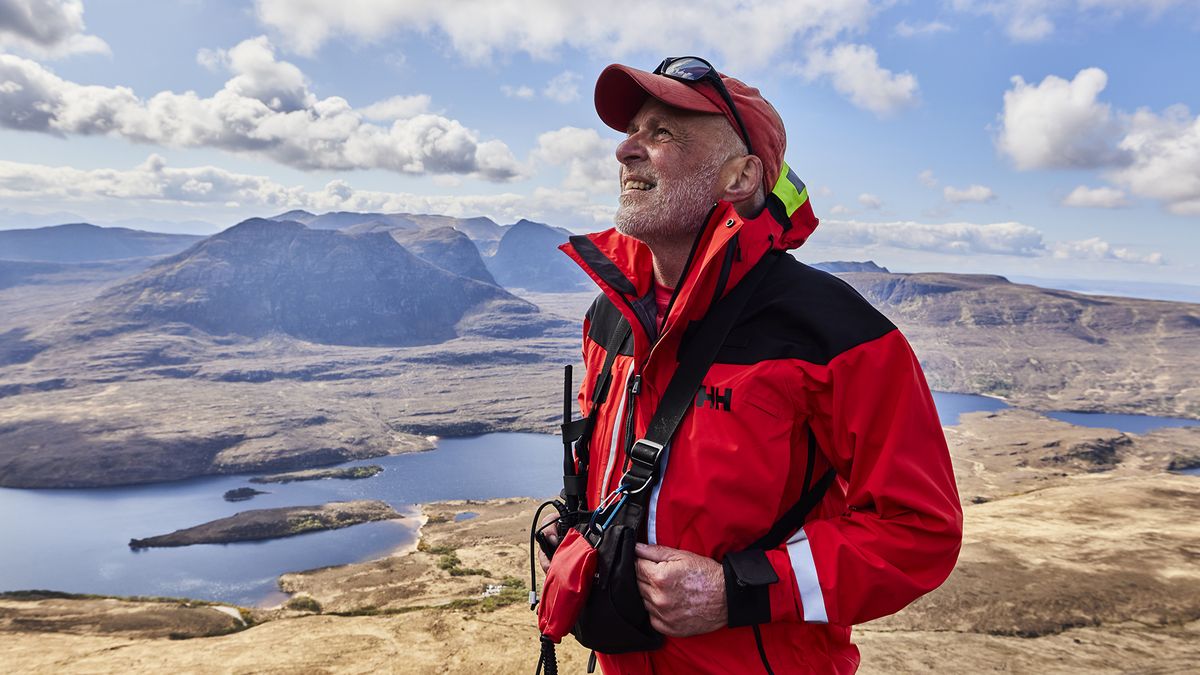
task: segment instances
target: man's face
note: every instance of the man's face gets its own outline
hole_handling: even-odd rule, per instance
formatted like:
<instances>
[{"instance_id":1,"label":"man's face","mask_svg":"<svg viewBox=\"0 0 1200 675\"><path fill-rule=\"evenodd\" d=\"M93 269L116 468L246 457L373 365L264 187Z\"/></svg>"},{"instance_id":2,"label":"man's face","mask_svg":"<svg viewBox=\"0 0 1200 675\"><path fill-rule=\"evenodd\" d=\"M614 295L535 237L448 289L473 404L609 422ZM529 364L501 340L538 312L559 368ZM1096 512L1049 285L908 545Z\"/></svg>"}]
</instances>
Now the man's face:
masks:
<instances>
[{"instance_id":1,"label":"man's face","mask_svg":"<svg viewBox=\"0 0 1200 675\"><path fill-rule=\"evenodd\" d=\"M664 241L693 236L717 199L717 180L722 166L729 156L728 144L722 135L729 133L728 124L721 115L685 112L650 97L630 123L627 138L616 148L616 157L621 164L619 208L614 220L618 231L643 241Z\"/></svg>"}]
</instances>

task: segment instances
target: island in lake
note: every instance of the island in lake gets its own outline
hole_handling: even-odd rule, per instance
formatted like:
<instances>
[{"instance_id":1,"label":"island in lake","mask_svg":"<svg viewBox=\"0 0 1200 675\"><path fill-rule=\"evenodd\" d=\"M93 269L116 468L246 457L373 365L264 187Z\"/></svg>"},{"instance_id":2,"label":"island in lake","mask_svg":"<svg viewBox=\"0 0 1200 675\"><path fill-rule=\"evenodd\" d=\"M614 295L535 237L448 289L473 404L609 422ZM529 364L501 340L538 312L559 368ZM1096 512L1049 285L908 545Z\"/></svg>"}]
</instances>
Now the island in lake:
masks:
<instances>
[{"instance_id":1,"label":"island in lake","mask_svg":"<svg viewBox=\"0 0 1200 675\"><path fill-rule=\"evenodd\" d=\"M357 500L345 502L335 502L312 506L297 506L252 510L167 534L141 539L130 539L129 548L172 547L211 543L227 543L277 538L317 531L343 528L362 523L381 520L398 519L404 517L385 502L377 500Z\"/></svg>"},{"instance_id":2,"label":"island in lake","mask_svg":"<svg viewBox=\"0 0 1200 675\"><path fill-rule=\"evenodd\" d=\"M241 487L226 491L223 496L225 501L235 502L248 500L260 494L267 494L267 492L248 487Z\"/></svg>"},{"instance_id":3,"label":"island in lake","mask_svg":"<svg viewBox=\"0 0 1200 675\"><path fill-rule=\"evenodd\" d=\"M275 483L285 483L325 479L350 479L354 480L369 478L383 471L383 467L378 465L370 465L366 466L303 470L251 478L249 482L258 484Z\"/></svg>"}]
</instances>

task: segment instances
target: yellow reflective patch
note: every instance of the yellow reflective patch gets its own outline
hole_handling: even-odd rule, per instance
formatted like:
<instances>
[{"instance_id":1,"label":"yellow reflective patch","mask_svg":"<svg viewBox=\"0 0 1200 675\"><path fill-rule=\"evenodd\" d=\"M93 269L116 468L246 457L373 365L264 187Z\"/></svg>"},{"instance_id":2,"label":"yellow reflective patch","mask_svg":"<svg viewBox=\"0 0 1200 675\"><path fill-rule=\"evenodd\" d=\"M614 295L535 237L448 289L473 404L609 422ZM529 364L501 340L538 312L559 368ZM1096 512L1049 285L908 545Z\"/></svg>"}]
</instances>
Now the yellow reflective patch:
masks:
<instances>
[{"instance_id":1,"label":"yellow reflective patch","mask_svg":"<svg viewBox=\"0 0 1200 675\"><path fill-rule=\"evenodd\" d=\"M789 217L809 199L806 186L801 190L789 179L790 167L784 162L778 180L772 191L782 202Z\"/></svg>"}]
</instances>

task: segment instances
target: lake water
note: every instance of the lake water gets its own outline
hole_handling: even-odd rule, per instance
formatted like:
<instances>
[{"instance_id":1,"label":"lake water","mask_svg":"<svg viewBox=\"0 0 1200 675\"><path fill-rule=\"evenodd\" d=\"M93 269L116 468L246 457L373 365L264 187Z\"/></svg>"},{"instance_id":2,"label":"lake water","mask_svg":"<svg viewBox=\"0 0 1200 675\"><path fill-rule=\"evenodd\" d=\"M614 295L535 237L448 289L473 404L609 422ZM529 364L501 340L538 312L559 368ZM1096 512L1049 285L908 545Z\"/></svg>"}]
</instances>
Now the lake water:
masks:
<instances>
[{"instance_id":1,"label":"lake water","mask_svg":"<svg viewBox=\"0 0 1200 675\"><path fill-rule=\"evenodd\" d=\"M417 514L415 504L452 499L484 499L519 496L540 497L557 493L561 486L561 444L554 435L509 433L441 440L434 451L352 462L347 466L377 464L386 470L366 480L327 480L254 486L270 493L232 504L221 499L226 490L248 485L245 476L213 477L153 485L92 489L28 490L0 489L0 590L46 589L82 593L181 596L250 605L280 601L276 580L281 573L378 558L414 542L416 519L370 523L343 529L259 542L129 550L128 539L166 533L251 509L313 504L350 499L383 499L410 516ZM938 392L935 397L942 423L953 426L963 412L1003 410L1007 404L988 397ZM1200 421L1091 414L1070 422L1143 433L1151 422L1164 427Z\"/></svg>"}]
</instances>

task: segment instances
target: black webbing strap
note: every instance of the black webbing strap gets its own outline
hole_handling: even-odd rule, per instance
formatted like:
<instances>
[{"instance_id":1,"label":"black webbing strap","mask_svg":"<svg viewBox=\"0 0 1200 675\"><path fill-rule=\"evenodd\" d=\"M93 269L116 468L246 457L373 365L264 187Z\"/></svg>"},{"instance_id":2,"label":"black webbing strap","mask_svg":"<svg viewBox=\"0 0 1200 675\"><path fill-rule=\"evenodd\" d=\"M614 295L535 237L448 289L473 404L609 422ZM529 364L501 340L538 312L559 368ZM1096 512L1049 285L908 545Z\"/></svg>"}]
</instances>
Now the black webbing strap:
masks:
<instances>
[{"instance_id":1,"label":"black webbing strap","mask_svg":"<svg viewBox=\"0 0 1200 675\"><path fill-rule=\"evenodd\" d=\"M657 480L662 452L687 412L693 405L698 390L705 375L748 301L783 254L769 250L732 291L710 308L681 356L679 364L660 401L643 438L634 443L629 452L631 466L622 477L621 484L633 500L647 501L650 489Z\"/></svg>"},{"instance_id":2,"label":"black webbing strap","mask_svg":"<svg viewBox=\"0 0 1200 675\"><path fill-rule=\"evenodd\" d=\"M560 425L564 441L564 467L574 464L574 458L570 456L570 446L574 444L580 467L578 473L564 472L564 496L576 498L578 504L584 504L586 495L587 471L590 438L592 434L600 405L604 402L611 387L611 373L616 357L632 332L630 324L622 316L618 321L605 347L606 357L593 389L591 413L584 418Z\"/></svg>"},{"instance_id":3,"label":"black webbing strap","mask_svg":"<svg viewBox=\"0 0 1200 675\"><path fill-rule=\"evenodd\" d=\"M778 547L802 526L808 514L822 499L836 477L836 472L832 467L824 473L815 485L811 483L815 468L816 458L820 452L815 434L810 423L808 427L808 454L802 492L797 502L776 521L765 535L749 546L746 550L768 550Z\"/></svg>"}]
</instances>

